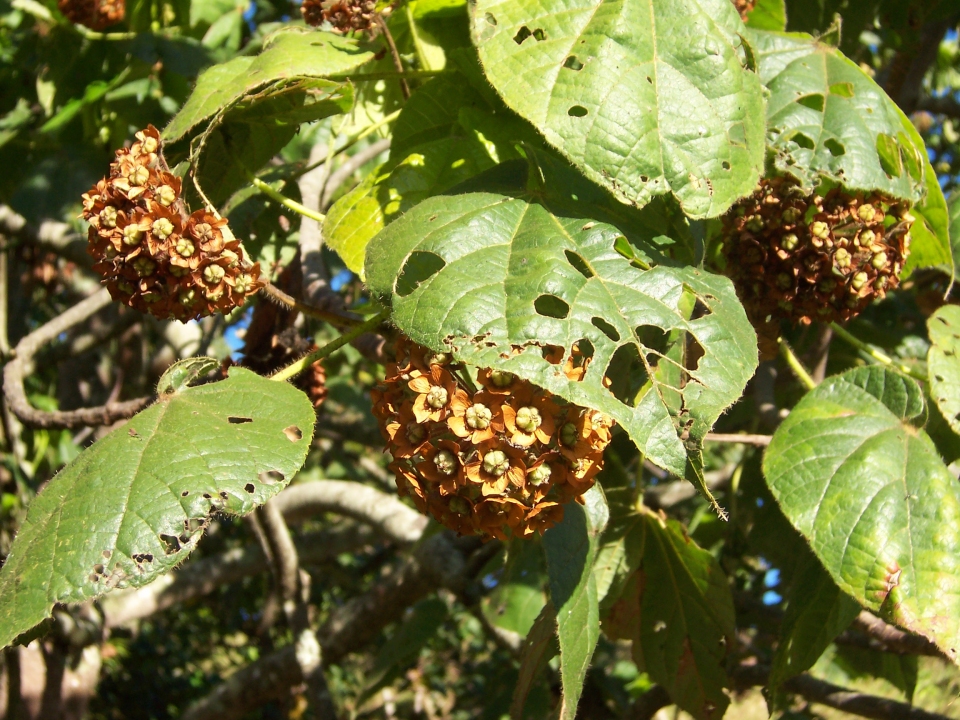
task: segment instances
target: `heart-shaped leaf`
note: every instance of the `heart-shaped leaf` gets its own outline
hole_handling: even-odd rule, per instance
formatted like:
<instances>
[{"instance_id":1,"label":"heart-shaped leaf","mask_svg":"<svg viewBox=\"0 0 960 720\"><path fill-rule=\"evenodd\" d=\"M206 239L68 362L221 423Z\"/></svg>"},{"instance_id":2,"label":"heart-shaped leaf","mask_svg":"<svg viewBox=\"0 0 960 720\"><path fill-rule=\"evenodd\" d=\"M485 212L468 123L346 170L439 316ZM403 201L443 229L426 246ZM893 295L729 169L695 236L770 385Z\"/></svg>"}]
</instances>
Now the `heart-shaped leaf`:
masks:
<instances>
[{"instance_id":1,"label":"heart-shaped leaf","mask_svg":"<svg viewBox=\"0 0 960 720\"><path fill-rule=\"evenodd\" d=\"M55 603L81 602L99 596L116 587L145 585L183 561L195 546L211 512L248 513L280 491L301 467L311 442L315 417L313 407L304 394L289 384L271 381L242 368L232 368L226 381L167 392L154 404L89 448L50 481L32 502L0 574L0 647L9 645L16 637L46 619Z\"/></svg>"},{"instance_id":2,"label":"heart-shaped leaf","mask_svg":"<svg viewBox=\"0 0 960 720\"><path fill-rule=\"evenodd\" d=\"M828 379L804 397L778 429L764 457L763 468L769 487L789 520L805 538L839 587L862 604L905 628L931 638L950 658L957 659L960 648L960 484L948 471L927 434L915 426L924 416L922 393L913 380L876 366L853 370Z\"/></svg>"},{"instance_id":3,"label":"heart-shaped leaf","mask_svg":"<svg viewBox=\"0 0 960 720\"><path fill-rule=\"evenodd\" d=\"M752 191L763 165L763 98L757 76L745 68L740 55L742 24L732 4L725 0L479 0L472 5L473 35L488 79L512 109L539 128L548 142L584 171L588 177L613 191L622 201L642 206L658 195L673 193L690 217L719 216L738 198Z\"/></svg>"},{"instance_id":4,"label":"heart-shaped leaf","mask_svg":"<svg viewBox=\"0 0 960 720\"><path fill-rule=\"evenodd\" d=\"M738 398L757 365L756 339L729 280L693 267L649 267L641 258L632 263L619 250L630 255L635 248L616 226L590 219L581 208L554 211L530 198L490 193L469 193L428 199L383 230L368 246L366 265L368 286L392 302L394 323L413 340L471 364L510 371L574 403L602 411L620 423L647 458L680 477L700 478L699 443L723 410ZM582 380L572 380L544 355L558 350L573 363L592 355Z\"/></svg>"}]
</instances>

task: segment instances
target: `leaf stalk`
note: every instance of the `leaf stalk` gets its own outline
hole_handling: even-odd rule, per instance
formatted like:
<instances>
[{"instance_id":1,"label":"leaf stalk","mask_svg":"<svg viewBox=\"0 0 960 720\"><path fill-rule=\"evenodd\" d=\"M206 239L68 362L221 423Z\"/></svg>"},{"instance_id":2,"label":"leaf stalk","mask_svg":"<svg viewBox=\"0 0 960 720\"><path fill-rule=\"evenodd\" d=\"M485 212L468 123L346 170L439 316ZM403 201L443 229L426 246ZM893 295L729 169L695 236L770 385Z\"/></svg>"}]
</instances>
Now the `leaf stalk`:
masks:
<instances>
[{"instance_id":1,"label":"leaf stalk","mask_svg":"<svg viewBox=\"0 0 960 720\"><path fill-rule=\"evenodd\" d=\"M880 363L889 366L910 377L921 382L928 382L927 376L904 364L897 362L884 353L857 338L834 321L830 326L834 333L848 343L856 348L859 352Z\"/></svg>"}]
</instances>

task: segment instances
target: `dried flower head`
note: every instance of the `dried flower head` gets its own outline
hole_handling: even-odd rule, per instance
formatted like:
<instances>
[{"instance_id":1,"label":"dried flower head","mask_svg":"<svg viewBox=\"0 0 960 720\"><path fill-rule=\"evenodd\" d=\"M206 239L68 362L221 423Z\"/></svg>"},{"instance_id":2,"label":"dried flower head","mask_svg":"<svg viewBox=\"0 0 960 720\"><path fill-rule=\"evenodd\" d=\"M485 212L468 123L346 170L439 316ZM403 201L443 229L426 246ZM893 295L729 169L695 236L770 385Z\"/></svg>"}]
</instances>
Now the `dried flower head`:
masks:
<instances>
[{"instance_id":1,"label":"dried flower head","mask_svg":"<svg viewBox=\"0 0 960 720\"><path fill-rule=\"evenodd\" d=\"M123 21L125 14L125 0L58 0L58 9L70 22L84 26L92 30L99 31Z\"/></svg>"},{"instance_id":2,"label":"dried flower head","mask_svg":"<svg viewBox=\"0 0 960 720\"><path fill-rule=\"evenodd\" d=\"M850 193L837 186L822 195L805 193L791 178L777 177L762 180L754 194L740 201L724 218L724 251L728 272L753 323L761 327L783 317L797 323L844 321L856 316L869 304L898 286L900 274L909 251L910 228L914 219L905 205L878 193Z\"/></svg>"},{"instance_id":3,"label":"dried flower head","mask_svg":"<svg viewBox=\"0 0 960 720\"><path fill-rule=\"evenodd\" d=\"M563 505L591 488L602 465L603 451L610 441L612 421L604 415L568 403L506 372L480 369L475 379L466 367L401 337L394 346L395 361L387 366L386 379L373 393L374 411L394 460L391 464L400 494L411 498L418 508L457 532L504 539L510 535L524 537L545 531L563 518ZM582 379L585 361L575 349L563 366L568 378ZM565 360L563 351L547 358L559 366Z\"/></svg>"},{"instance_id":4,"label":"dried flower head","mask_svg":"<svg viewBox=\"0 0 960 720\"><path fill-rule=\"evenodd\" d=\"M375 19L377 0L304 0L301 6L301 12L306 23L312 26L318 26L325 22L329 22L334 31L344 33L352 31L365 32L373 26Z\"/></svg>"},{"instance_id":5,"label":"dried flower head","mask_svg":"<svg viewBox=\"0 0 960 720\"><path fill-rule=\"evenodd\" d=\"M201 209L189 215L180 197L181 181L168 170L162 159L160 134L150 126L137 134L132 147L118 150L109 175L83 195L83 217L89 222L88 251L95 259L94 267L102 276L114 299L159 318L170 318L184 321L205 316L214 312L229 313L260 288L259 265L242 262L244 252L240 243L231 233L225 220Z\"/></svg>"}]
</instances>

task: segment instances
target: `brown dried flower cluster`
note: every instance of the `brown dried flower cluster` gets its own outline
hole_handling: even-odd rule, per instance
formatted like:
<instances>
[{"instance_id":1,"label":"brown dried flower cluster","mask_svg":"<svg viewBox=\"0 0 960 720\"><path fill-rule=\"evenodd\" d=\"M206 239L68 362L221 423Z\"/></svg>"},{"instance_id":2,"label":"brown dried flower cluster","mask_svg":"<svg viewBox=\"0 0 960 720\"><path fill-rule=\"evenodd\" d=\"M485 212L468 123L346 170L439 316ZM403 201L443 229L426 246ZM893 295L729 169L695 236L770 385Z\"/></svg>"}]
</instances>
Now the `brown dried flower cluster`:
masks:
<instances>
[{"instance_id":1,"label":"brown dried flower cluster","mask_svg":"<svg viewBox=\"0 0 960 720\"><path fill-rule=\"evenodd\" d=\"M92 30L99 31L123 21L125 14L125 0L58 0L58 9L70 22L84 26Z\"/></svg>"},{"instance_id":2,"label":"brown dried flower cluster","mask_svg":"<svg viewBox=\"0 0 960 720\"><path fill-rule=\"evenodd\" d=\"M94 267L101 275L113 298L138 310L162 319L171 318L184 321L205 316L215 312L228 313L261 287L259 264L250 265L244 258L244 251L227 226L227 222L202 209L188 215L180 197L181 180L168 171L160 155L160 136L154 126L137 133L137 140L131 147L118 150L110 174L83 196L83 217L89 222L88 251L96 260Z\"/></svg>"},{"instance_id":3,"label":"brown dried flower cluster","mask_svg":"<svg viewBox=\"0 0 960 720\"><path fill-rule=\"evenodd\" d=\"M385 382L373 393L374 411L394 460L391 464L401 496L410 496L421 512L432 514L442 524L462 534L506 539L510 535L525 537L552 527L563 518L563 504L580 496L593 486L611 436L612 420L601 413L573 405L510 374L494 370L479 370L475 387L466 367L401 337L395 347L396 361L387 365ZM563 371L572 379L582 379L587 363L568 359ZM549 359L558 364L563 358L562 350Z\"/></svg>"},{"instance_id":4,"label":"brown dried flower cluster","mask_svg":"<svg viewBox=\"0 0 960 720\"><path fill-rule=\"evenodd\" d=\"M364 32L370 29L375 22L376 0L304 0L301 6L301 12L306 23L312 26L318 26L325 22L330 22L333 30L342 33L353 31Z\"/></svg>"},{"instance_id":5,"label":"brown dried flower cluster","mask_svg":"<svg viewBox=\"0 0 960 720\"><path fill-rule=\"evenodd\" d=\"M781 317L802 324L848 320L898 286L900 274L909 251L909 229L914 219L903 204L877 193L850 193L837 186L822 195L805 193L792 178L777 177L762 180L754 194L740 201L724 218L724 251L728 270L751 320L759 326Z\"/></svg>"}]
</instances>

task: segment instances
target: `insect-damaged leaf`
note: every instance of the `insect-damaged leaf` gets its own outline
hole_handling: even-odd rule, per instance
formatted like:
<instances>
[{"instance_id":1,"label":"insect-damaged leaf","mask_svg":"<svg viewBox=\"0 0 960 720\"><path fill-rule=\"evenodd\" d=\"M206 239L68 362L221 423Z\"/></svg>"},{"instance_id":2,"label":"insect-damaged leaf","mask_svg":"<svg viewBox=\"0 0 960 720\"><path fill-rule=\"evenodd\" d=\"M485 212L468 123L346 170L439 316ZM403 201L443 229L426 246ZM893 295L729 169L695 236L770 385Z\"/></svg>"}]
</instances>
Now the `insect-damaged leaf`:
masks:
<instances>
[{"instance_id":1,"label":"insect-damaged leaf","mask_svg":"<svg viewBox=\"0 0 960 720\"><path fill-rule=\"evenodd\" d=\"M50 481L29 506L27 516L0 573L0 648L48 617L54 604L94 599L117 586L143 586L181 562L195 546L211 511L246 514L280 491L301 467L311 442L315 415L309 399L292 385L268 380L242 368L232 368L226 381L173 391L89 448Z\"/></svg>"},{"instance_id":2,"label":"insect-damaged leaf","mask_svg":"<svg viewBox=\"0 0 960 720\"><path fill-rule=\"evenodd\" d=\"M924 417L922 393L914 381L880 367L860 368L826 380L802 399L776 432L764 458L763 468L767 482L788 519L803 534L840 589L887 619L933 640L950 658L957 660L960 638L960 484L947 470L928 435L914 425Z\"/></svg>"},{"instance_id":3,"label":"insect-damaged leaf","mask_svg":"<svg viewBox=\"0 0 960 720\"><path fill-rule=\"evenodd\" d=\"M473 34L487 78L513 110L539 128L547 140L593 180L608 188L622 201L642 206L658 195L673 193L690 217L717 216L753 188L763 164L763 94L756 74L747 69L740 50L743 25L729 0L479 0L471 5Z\"/></svg>"},{"instance_id":4,"label":"insect-damaged leaf","mask_svg":"<svg viewBox=\"0 0 960 720\"><path fill-rule=\"evenodd\" d=\"M700 442L722 411L738 398L757 365L756 339L729 280L693 267L656 266L645 271L617 252L618 243L632 247L618 228L566 209L556 212L530 198L488 193L429 198L379 233L367 248L366 270L369 287L392 302L394 323L415 341L474 365L507 370L576 404L604 412L620 423L647 458L678 476L700 479ZM571 380L543 354L558 347L569 360L575 344L581 354L592 355L582 381Z\"/></svg>"}]
</instances>

